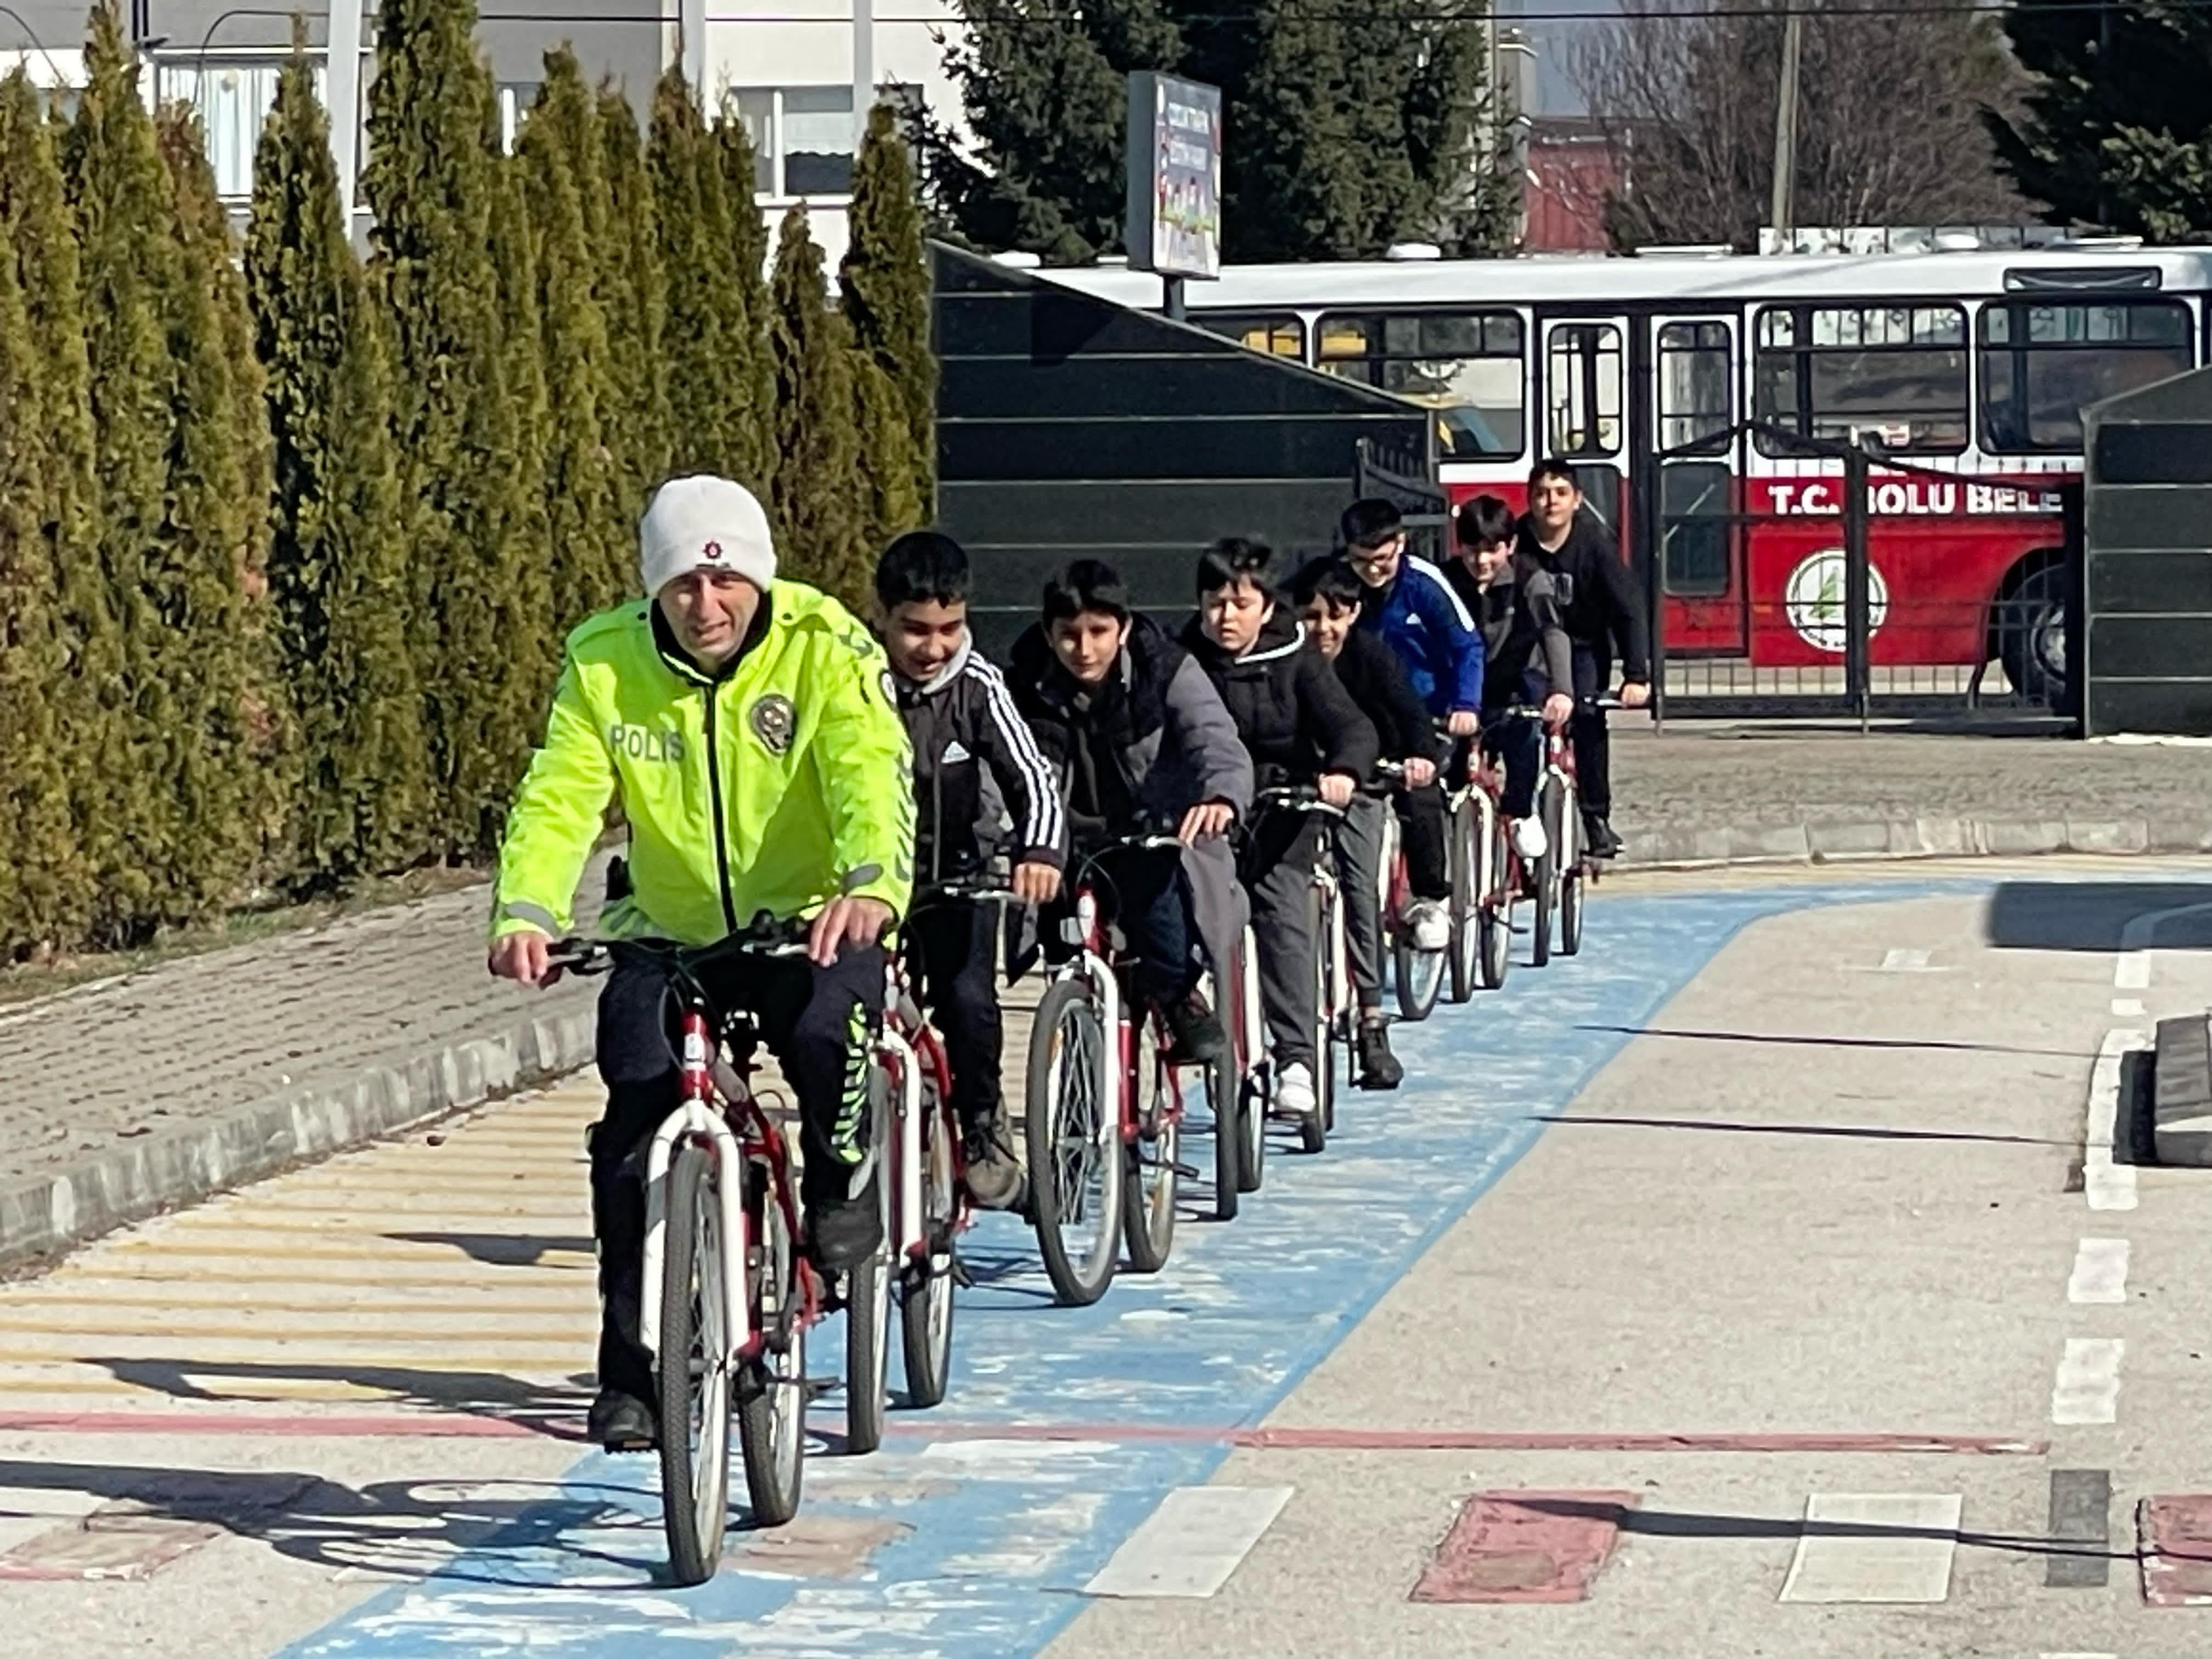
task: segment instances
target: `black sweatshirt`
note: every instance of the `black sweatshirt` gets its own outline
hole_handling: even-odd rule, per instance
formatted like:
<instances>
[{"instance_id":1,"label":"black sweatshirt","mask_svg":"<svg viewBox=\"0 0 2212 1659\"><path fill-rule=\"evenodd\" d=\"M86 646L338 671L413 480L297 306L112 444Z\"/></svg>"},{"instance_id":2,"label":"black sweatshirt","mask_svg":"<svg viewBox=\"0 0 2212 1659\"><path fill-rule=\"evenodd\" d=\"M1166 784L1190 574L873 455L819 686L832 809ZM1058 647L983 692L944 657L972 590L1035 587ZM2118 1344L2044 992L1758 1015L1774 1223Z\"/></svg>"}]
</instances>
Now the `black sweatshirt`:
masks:
<instances>
[{"instance_id":1,"label":"black sweatshirt","mask_svg":"<svg viewBox=\"0 0 2212 1659\"><path fill-rule=\"evenodd\" d=\"M1573 645L1591 651L1598 659L1601 674L1618 653L1625 681L1648 683L1650 678L1649 622L1644 600L1615 547L1612 532L1593 514L1579 514L1565 540L1553 552L1542 549L1532 523L1525 515L1520 523L1515 557L1518 564L1549 574L1554 580L1563 627Z\"/></svg>"}]
</instances>

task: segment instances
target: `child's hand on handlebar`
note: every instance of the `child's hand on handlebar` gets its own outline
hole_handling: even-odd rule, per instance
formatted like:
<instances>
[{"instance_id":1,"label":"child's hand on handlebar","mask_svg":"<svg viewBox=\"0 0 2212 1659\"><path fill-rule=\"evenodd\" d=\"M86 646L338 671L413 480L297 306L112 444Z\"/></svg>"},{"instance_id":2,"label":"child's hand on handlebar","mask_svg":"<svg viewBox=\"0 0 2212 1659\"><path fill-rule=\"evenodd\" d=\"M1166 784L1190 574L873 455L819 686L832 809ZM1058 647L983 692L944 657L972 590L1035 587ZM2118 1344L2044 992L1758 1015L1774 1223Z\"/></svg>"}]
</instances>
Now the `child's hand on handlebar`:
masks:
<instances>
[{"instance_id":1,"label":"child's hand on handlebar","mask_svg":"<svg viewBox=\"0 0 2212 1659\"><path fill-rule=\"evenodd\" d=\"M558 980L560 970L549 965L550 937L540 932L526 929L503 936L493 943L489 954L488 969L492 975L544 989Z\"/></svg>"},{"instance_id":2,"label":"child's hand on handlebar","mask_svg":"<svg viewBox=\"0 0 2212 1659\"><path fill-rule=\"evenodd\" d=\"M818 966L826 968L834 965L845 940L862 948L875 944L892 916L891 907L878 898L846 895L831 900L813 919L807 942L807 957Z\"/></svg>"},{"instance_id":3,"label":"child's hand on handlebar","mask_svg":"<svg viewBox=\"0 0 2212 1659\"><path fill-rule=\"evenodd\" d=\"M1425 787L1436 779L1437 767L1432 760L1425 757L1414 756L1407 757L1401 763L1405 785L1408 787L1417 789Z\"/></svg>"},{"instance_id":4,"label":"child's hand on handlebar","mask_svg":"<svg viewBox=\"0 0 2212 1659\"><path fill-rule=\"evenodd\" d=\"M1565 692L1553 692L1546 697L1541 709L1543 722L1547 726L1556 730L1565 726L1574 713L1575 705L1573 697Z\"/></svg>"},{"instance_id":5,"label":"child's hand on handlebar","mask_svg":"<svg viewBox=\"0 0 2212 1659\"><path fill-rule=\"evenodd\" d=\"M1455 738L1462 738L1474 735L1479 728L1479 716L1475 711L1468 709L1454 709L1446 716L1445 727L1447 734Z\"/></svg>"},{"instance_id":6,"label":"child's hand on handlebar","mask_svg":"<svg viewBox=\"0 0 2212 1659\"><path fill-rule=\"evenodd\" d=\"M1357 779L1351 774L1329 772L1321 774L1317 779L1316 788L1321 799L1329 805L1339 808L1346 807L1352 799L1357 787Z\"/></svg>"},{"instance_id":7,"label":"child's hand on handlebar","mask_svg":"<svg viewBox=\"0 0 2212 1659\"><path fill-rule=\"evenodd\" d=\"M1025 905L1043 906L1056 898L1061 888L1061 872L1052 865L1037 861L1018 863L1012 872L1011 887L1017 898Z\"/></svg>"},{"instance_id":8,"label":"child's hand on handlebar","mask_svg":"<svg viewBox=\"0 0 2212 1659\"><path fill-rule=\"evenodd\" d=\"M1183 816L1177 831L1177 838L1187 845L1194 845L1200 839L1224 835L1234 821L1234 809L1225 802L1210 801L1194 805Z\"/></svg>"},{"instance_id":9,"label":"child's hand on handlebar","mask_svg":"<svg viewBox=\"0 0 2212 1659\"><path fill-rule=\"evenodd\" d=\"M1623 708L1639 708L1648 705L1650 698L1650 687L1646 682L1625 681L1618 695Z\"/></svg>"}]
</instances>

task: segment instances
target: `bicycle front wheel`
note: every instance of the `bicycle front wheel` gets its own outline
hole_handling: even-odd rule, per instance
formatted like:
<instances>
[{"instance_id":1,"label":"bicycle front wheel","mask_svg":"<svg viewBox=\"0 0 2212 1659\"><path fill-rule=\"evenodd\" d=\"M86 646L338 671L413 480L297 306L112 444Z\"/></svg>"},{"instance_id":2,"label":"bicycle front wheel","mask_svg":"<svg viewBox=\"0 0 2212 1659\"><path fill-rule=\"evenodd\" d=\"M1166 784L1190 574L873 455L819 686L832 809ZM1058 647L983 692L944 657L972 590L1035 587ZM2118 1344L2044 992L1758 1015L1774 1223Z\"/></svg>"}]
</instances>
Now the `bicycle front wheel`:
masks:
<instances>
[{"instance_id":1,"label":"bicycle front wheel","mask_svg":"<svg viewBox=\"0 0 2212 1659\"><path fill-rule=\"evenodd\" d=\"M1503 987L1509 971L1512 920L1519 893L1503 814L1492 817L1489 841L1490 890L1482 896L1478 929L1480 950L1479 981L1483 988L1495 990Z\"/></svg>"},{"instance_id":2,"label":"bicycle front wheel","mask_svg":"<svg viewBox=\"0 0 2212 1659\"><path fill-rule=\"evenodd\" d=\"M1309 892L1309 937L1313 943L1314 1027L1313 1107L1297 1121L1302 1151L1316 1154L1325 1149L1329 1119L1327 1101L1334 1082L1335 1033L1332 1006L1332 975L1328 961L1333 915L1322 890L1317 886Z\"/></svg>"},{"instance_id":3,"label":"bicycle front wheel","mask_svg":"<svg viewBox=\"0 0 2212 1659\"><path fill-rule=\"evenodd\" d=\"M1559 951L1564 956L1577 955L1581 947L1586 881L1581 848L1580 814L1571 792L1565 797L1559 817L1559 854L1562 872L1559 915Z\"/></svg>"},{"instance_id":4,"label":"bicycle front wheel","mask_svg":"<svg viewBox=\"0 0 2212 1659\"><path fill-rule=\"evenodd\" d=\"M924 1067L921 1100L923 1149L923 1226L927 1254L924 1260L905 1264L900 1304L906 1395L909 1406L923 1409L941 1403L948 1388L954 1311L954 1238L958 1219L953 1147L955 1130L927 1066Z\"/></svg>"},{"instance_id":5,"label":"bicycle front wheel","mask_svg":"<svg viewBox=\"0 0 2212 1659\"><path fill-rule=\"evenodd\" d=\"M1105 1032L1091 987L1079 977L1054 982L1046 992L1035 1018L1028 1054L1024 1130L1032 1217L1044 1265L1058 1301L1066 1306L1096 1303L1110 1284L1118 1261L1124 1168L1118 1111L1107 1090L1113 1068Z\"/></svg>"},{"instance_id":6,"label":"bicycle front wheel","mask_svg":"<svg viewBox=\"0 0 2212 1659\"><path fill-rule=\"evenodd\" d=\"M760 1527L781 1526L793 1518L799 1507L803 1481L806 1380L804 1328L794 1241L764 1172L753 1178L748 1197L756 1243L750 1267L754 1316L765 1338L761 1354L748 1368L739 1384L738 1427L752 1518Z\"/></svg>"},{"instance_id":7,"label":"bicycle front wheel","mask_svg":"<svg viewBox=\"0 0 2212 1659\"><path fill-rule=\"evenodd\" d=\"M1547 833L1547 851L1538 862L1534 874L1532 962L1539 967L1547 964L1551 954L1553 912L1559 890L1560 845L1557 830L1562 791L1555 779L1545 783L1539 807Z\"/></svg>"},{"instance_id":8,"label":"bicycle front wheel","mask_svg":"<svg viewBox=\"0 0 2212 1659\"><path fill-rule=\"evenodd\" d=\"M706 1146L692 1140L679 1146L668 1170L658 1365L661 1485L672 1575L679 1585L697 1585L713 1577L719 1564L727 1516L729 1397L731 1386L724 1292L725 1262L716 1158Z\"/></svg>"},{"instance_id":9,"label":"bicycle front wheel","mask_svg":"<svg viewBox=\"0 0 2212 1659\"><path fill-rule=\"evenodd\" d=\"M1468 1000L1478 985L1481 904L1472 822L1476 811L1471 799L1454 811L1447 821L1449 884L1449 942L1448 954L1450 1000L1456 1004Z\"/></svg>"},{"instance_id":10,"label":"bicycle front wheel","mask_svg":"<svg viewBox=\"0 0 2212 1659\"><path fill-rule=\"evenodd\" d=\"M1206 1067L1204 1081L1206 1103L1213 1122L1214 1146L1213 1176L1216 1219L1234 1220L1239 1212L1243 1180L1242 1091L1239 1073L1239 1012L1235 999L1234 970L1217 969L1211 977L1213 1006L1228 1036L1220 1054Z\"/></svg>"},{"instance_id":11,"label":"bicycle front wheel","mask_svg":"<svg viewBox=\"0 0 2212 1659\"><path fill-rule=\"evenodd\" d=\"M1138 1028L1135 1087L1139 1131L1135 1139L1123 1140L1127 1166L1122 1196L1124 1243L1132 1271L1146 1273L1158 1271L1170 1256L1175 1230L1180 1147L1180 1076L1160 1060L1161 1042L1156 1028L1148 1018Z\"/></svg>"}]
</instances>

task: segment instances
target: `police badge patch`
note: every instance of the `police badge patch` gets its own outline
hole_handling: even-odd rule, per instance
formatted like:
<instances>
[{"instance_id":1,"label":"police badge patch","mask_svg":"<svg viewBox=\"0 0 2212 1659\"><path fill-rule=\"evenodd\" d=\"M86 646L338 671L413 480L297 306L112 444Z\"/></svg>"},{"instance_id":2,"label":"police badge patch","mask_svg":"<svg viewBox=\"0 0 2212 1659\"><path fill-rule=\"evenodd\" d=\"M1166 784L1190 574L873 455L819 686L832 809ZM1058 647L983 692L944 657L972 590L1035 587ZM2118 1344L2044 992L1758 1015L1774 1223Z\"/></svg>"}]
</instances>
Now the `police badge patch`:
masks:
<instances>
[{"instance_id":1,"label":"police badge patch","mask_svg":"<svg viewBox=\"0 0 2212 1659\"><path fill-rule=\"evenodd\" d=\"M878 684L886 705L894 708L898 706L895 682L890 670L886 666L879 671Z\"/></svg>"},{"instance_id":2,"label":"police badge patch","mask_svg":"<svg viewBox=\"0 0 2212 1659\"><path fill-rule=\"evenodd\" d=\"M751 728L764 746L773 754L781 757L790 750L795 735L796 715L792 702L782 695L772 693L760 697L752 706L749 717Z\"/></svg>"}]
</instances>

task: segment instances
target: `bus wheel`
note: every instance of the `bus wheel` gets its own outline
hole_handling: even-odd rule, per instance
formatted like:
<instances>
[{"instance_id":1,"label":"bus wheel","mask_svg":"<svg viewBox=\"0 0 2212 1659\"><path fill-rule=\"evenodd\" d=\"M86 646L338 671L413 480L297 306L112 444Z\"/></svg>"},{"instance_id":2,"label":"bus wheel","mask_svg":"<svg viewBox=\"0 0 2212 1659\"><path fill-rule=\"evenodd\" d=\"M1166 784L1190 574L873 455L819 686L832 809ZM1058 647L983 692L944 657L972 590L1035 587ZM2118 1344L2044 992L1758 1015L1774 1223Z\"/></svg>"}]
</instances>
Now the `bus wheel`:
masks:
<instances>
[{"instance_id":1,"label":"bus wheel","mask_svg":"<svg viewBox=\"0 0 2212 1659\"><path fill-rule=\"evenodd\" d=\"M2025 702L2054 708L2063 701L2067 676L2065 622L2065 568L2059 556L2048 554L2022 563L2000 592L1992 627L1996 653L2014 695Z\"/></svg>"}]
</instances>

